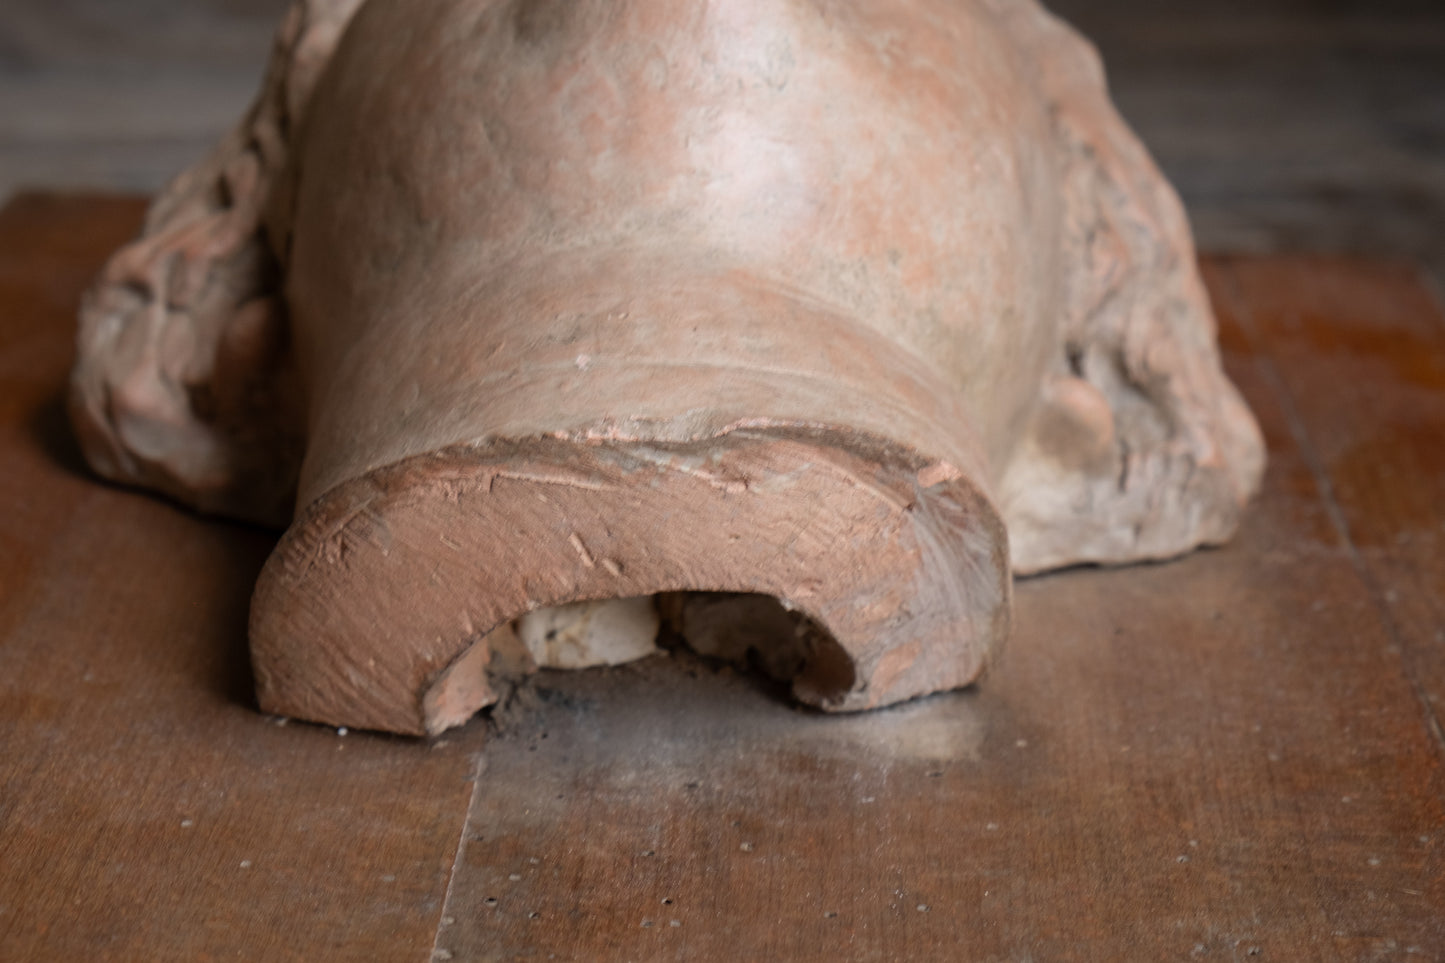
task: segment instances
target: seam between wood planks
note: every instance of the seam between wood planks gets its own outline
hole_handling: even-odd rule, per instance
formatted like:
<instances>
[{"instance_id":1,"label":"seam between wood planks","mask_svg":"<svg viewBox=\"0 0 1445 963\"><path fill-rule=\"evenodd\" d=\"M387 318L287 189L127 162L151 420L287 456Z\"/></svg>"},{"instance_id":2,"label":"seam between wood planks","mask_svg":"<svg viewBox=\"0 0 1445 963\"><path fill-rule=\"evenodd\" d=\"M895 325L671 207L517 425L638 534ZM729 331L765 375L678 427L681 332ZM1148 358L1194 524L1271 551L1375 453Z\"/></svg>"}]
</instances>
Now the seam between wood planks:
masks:
<instances>
[{"instance_id":1,"label":"seam between wood planks","mask_svg":"<svg viewBox=\"0 0 1445 963\"><path fill-rule=\"evenodd\" d=\"M1432 314L1435 321L1441 328L1445 328L1445 287L1437 273L1422 266L1416 264L1415 273L1422 287L1436 309Z\"/></svg>"},{"instance_id":2,"label":"seam between wood planks","mask_svg":"<svg viewBox=\"0 0 1445 963\"><path fill-rule=\"evenodd\" d=\"M1414 668L1412 650L1404 636L1371 567L1357 547L1346 516L1291 393L1275 364L1272 347L1267 340L1261 340L1254 323L1252 307L1241 294L1235 271L1236 261L1230 257L1223 264L1231 313L1249 338L1257 369L1276 396L1292 437L1317 486L1328 517L1340 540L1350 562L1378 613L1383 627L1400 655L1401 669L1424 715L1425 726L1438 755L1445 760L1445 730ZM1433 300L1439 300L1434 289L1429 290Z\"/></svg>"},{"instance_id":3,"label":"seam between wood planks","mask_svg":"<svg viewBox=\"0 0 1445 963\"><path fill-rule=\"evenodd\" d=\"M471 819L483 774L486 768L485 745L478 751L472 774L472 782L466 804L437 922L432 947L427 960L448 960L452 958L450 951L441 946L442 935L448 925L447 920L452 917L451 909L454 889L464 852L466 840L471 826Z\"/></svg>"},{"instance_id":4,"label":"seam between wood planks","mask_svg":"<svg viewBox=\"0 0 1445 963\"><path fill-rule=\"evenodd\" d=\"M1214 259L1225 284L1210 292L1227 297L1230 311L1236 325L1243 333L1254 368L1274 397L1291 437L1316 485L1327 515L1371 604L1378 608L1380 600L1374 586L1361 571L1362 560L1354 545L1342 507L1336 501L1333 488L1317 456L1294 401L1277 369L1271 352L1267 351L1255 327L1252 308L1242 295L1235 269L1235 257ZM1313 915L1317 917L1324 911L1325 899L1320 886L1321 875L1316 866L1315 853L1311 847L1306 856L1313 882ZM1425 696L1412 674L1402 663L1401 670L1419 702ZM1331 939L1329 959L1337 963L1344 963L1345 957L1336 940ZM1299 798L1292 798L1291 805L1296 822L1303 823L1305 811ZM1392 623L1384 626L1387 636L1398 647L1401 643Z\"/></svg>"}]
</instances>

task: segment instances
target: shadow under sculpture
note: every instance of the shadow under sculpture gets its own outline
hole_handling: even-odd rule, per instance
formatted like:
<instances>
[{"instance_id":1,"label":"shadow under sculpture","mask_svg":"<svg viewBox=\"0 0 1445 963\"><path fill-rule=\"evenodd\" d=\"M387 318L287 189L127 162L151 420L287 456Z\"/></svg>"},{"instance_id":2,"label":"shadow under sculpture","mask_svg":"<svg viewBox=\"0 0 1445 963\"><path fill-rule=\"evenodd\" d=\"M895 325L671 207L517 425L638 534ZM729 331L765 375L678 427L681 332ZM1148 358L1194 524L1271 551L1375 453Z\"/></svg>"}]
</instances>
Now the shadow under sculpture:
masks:
<instances>
[{"instance_id":1,"label":"shadow under sculpture","mask_svg":"<svg viewBox=\"0 0 1445 963\"><path fill-rule=\"evenodd\" d=\"M155 199L140 238L115 254L84 303L72 416L90 462L104 476L157 489L199 509L289 527L256 586L249 631L262 708L339 725L437 733L497 699L503 680L543 662L559 634L577 641L621 609L578 604L678 592L758 593L796 613L797 657L781 667L799 698L827 709L864 709L970 683L992 660L1009 632L1011 573L1169 557L1230 536L1263 468L1259 429L1220 369L1214 327L1178 199L1111 107L1093 49L1031 0L928 0L918 3L745 0L698 4L661 0L297 0L285 18L259 99L230 137ZM702 638L729 596L670 597L685 636Z\"/></svg>"}]
</instances>

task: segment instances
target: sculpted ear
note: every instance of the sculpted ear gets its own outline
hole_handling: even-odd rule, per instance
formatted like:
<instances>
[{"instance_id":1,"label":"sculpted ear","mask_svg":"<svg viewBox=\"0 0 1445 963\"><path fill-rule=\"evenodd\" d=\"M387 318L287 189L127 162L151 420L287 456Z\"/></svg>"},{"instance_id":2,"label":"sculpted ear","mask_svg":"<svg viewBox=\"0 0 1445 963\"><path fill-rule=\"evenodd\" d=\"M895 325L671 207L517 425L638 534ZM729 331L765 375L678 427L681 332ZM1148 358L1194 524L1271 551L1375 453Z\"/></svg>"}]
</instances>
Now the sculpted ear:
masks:
<instances>
[{"instance_id":1,"label":"sculpted ear","mask_svg":"<svg viewBox=\"0 0 1445 963\"><path fill-rule=\"evenodd\" d=\"M1051 105L1066 203L1065 335L1026 437L1003 474L999 497L1010 535L1015 570L1026 574L1080 561L1113 563L1172 556L1229 537L1249 496L1257 489L1263 466L1263 443L1256 423L1220 367L1214 319L1200 279L1183 207L1144 149L1119 118L1108 99L1098 58L1088 43L1032 2L1015 5L1015 31L1034 51L1044 95Z\"/></svg>"},{"instance_id":2,"label":"sculpted ear","mask_svg":"<svg viewBox=\"0 0 1445 963\"><path fill-rule=\"evenodd\" d=\"M280 28L262 90L246 117L204 161L179 176L153 201L140 237L112 257L84 299L70 398L71 417L89 462L99 473L118 481L157 488L199 509L279 526L288 523L301 450L299 400L291 370L282 287L284 249L289 231L290 134L300 123L312 89L359 0L296 0Z\"/></svg>"}]
</instances>

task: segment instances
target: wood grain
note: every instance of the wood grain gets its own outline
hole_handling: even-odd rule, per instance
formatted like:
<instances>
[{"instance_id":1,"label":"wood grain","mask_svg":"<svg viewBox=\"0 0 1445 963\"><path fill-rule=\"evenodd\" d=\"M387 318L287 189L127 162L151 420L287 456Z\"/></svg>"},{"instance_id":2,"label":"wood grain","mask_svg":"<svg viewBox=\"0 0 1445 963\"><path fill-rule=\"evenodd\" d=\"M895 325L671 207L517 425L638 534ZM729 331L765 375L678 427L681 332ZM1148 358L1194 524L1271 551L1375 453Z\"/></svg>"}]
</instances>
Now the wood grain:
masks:
<instances>
[{"instance_id":1,"label":"wood grain","mask_svg":"<svg viewBox=\"0 0 1445 963\"><path fill-rule=\"evenodd\" d=\"M1002 666L978 688L855 719L827 720L788 710L755 686L682 661L551 679L528 723L491 747L438 944L458 959L593 958L610 946L616 959L1121 960L1212 958L1294 960L1438 959L1445 955L1445 796L1440 746L1414 694L1419 680L1402 656L1380 597L1340 529L1313 451L1301 447L1294 402L1229 310L1224 332L1231 370L1262 420L1273 455L1265 492L1233 545L1160 566L1072 572L1020 584L1016 634ZM1329 339L1377 298L1430 318L1414 279L1396 276L1381 290L1374 269L1330 264L1339 292L1319 302L1319 337ZM1279 299L1259 304L1272 320L1318 278L1251 260L1252 276ZM1368 507L1386 546L1439 531L1439 509L1389 513ZM1445 417L1407 406L1392 413L1415 427L1415 441L1439 435ZM1356 431L1390 441L1378 407L1358 406ZM1430 484L1400 470L1398 496ZM1439 390L1435 364L1417 357L1414 367Z\"/></svg>"},{"instance_id":2,"label":"wood grain","mask_svg":"<svg viewBox=\"0 0 1445 963\"><path fill-rule=\"evenodd\" d=\"M1262 421L1272 453L1265 491L1233 545L1160 566L1072 571L1019 584L1016 634L1000 666L977 688L862 716L826 717L794 708L767 684L678 654L614 670L543 674L537 690L500 710L501 734L476 721L441 744L381 738L271 720L254 711L244 638L246 600L271 536L193 516L85 476L58 407L73 340L75 299L102 256L136 226L134 200L25 196L0 216L0 959L907 960L1428 960L1445 958L1445 759L1434 719L1445 682L1441 666L1445 331L1438 306L1410 271L1354 261L1218 259L1208 265L1230 369Z\"/></svg>"},{"instance_id":3,"label":"wood grain","mask_svg":"<svg viewBox=\"0 0 1445 963\"><path fill-rule=\"evenodd\" d=\"M1249 334L1264 370L1285 403L1293 434L1310 453L1311 467L1330 507L1331 520L1387 625L1393 649L1416 685L1425 720L1445 748L1440 716L1445 710L1445 312L1413 268L1403 264L1359 264L1339 259L1299 257L1256 261L1237 259L1219 261L1212 279L1220 301Z\"/></svg>"},{"instance_id":4,"label":"wood grain","mask_svg":"<svg viewBox=\"0 0 1445 963\"><path fill-rule=\"evenodd\" d=\"M205 960L428 959L482 737L479 725L438 746L298 725L282 726L255 711L245 645L246 609L251 586L273 538L257 531L199 519L152 498L104 486L82 472L58 404L71 356L77 294L109 250L135 230L141 208L138 202L29 196L16 200L0 214L0 526L0 959Z\"/></svg>"}]
</instances>

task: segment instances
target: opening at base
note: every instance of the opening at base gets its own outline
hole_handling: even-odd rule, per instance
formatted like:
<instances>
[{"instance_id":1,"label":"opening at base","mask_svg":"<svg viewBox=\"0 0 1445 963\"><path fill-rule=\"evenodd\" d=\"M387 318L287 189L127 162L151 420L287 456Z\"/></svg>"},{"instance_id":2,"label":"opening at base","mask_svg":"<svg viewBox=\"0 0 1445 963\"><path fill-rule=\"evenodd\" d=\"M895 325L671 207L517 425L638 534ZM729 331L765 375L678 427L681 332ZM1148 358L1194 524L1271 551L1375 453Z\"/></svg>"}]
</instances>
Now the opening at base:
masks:
<instances>
[{"instance_id":1,"label":"opening at base","mask_svg":"<svg viewBox=\"0 0 1445 963\"><path fill-rule=\"evenodd\" d=\"M501 696L491 681L522 677L538 665L575 667L628 660L651 651L665 616L701 654L756 660L764 671L791 680L796 698L830 712L867 709L966 684L976 679L1007 634L1009 585L1006 534L983 490L949 464L865 435L825 427L762 426L686 442L540 437L455 447L386 466L346 483L310 504L286 535L259 578L251 610L251 643L259 702L268 711L347 726L422 734L454 726Z\"/></svg>"},{"instance_id":2,"label":"opening at base","mask_svg":"<svg viewBox=\"0 0 1445 963\"><path fill-rule=\"evenodd\" d=\"M856 685L856 673L851 657L822 625L784 600L762 593L688 591L570 603L540 608L493 630L462 654L433 684L424 698L435 732L457 725L497 700L504 690L520 684L539 669L577 669L625 664L682 644L703 657L720 660L790 685L807 703L824 704L839 699Z\"/></svg>"}]
</instances>

